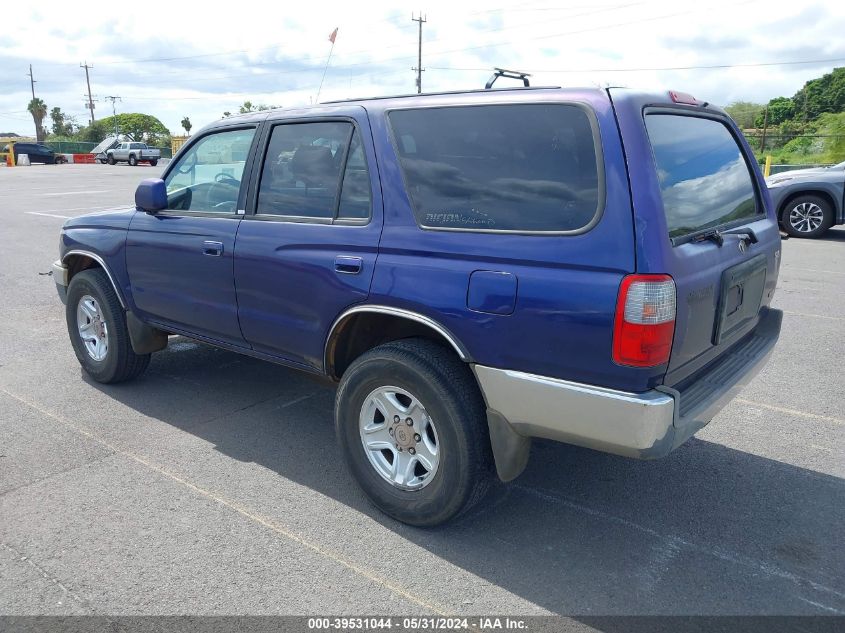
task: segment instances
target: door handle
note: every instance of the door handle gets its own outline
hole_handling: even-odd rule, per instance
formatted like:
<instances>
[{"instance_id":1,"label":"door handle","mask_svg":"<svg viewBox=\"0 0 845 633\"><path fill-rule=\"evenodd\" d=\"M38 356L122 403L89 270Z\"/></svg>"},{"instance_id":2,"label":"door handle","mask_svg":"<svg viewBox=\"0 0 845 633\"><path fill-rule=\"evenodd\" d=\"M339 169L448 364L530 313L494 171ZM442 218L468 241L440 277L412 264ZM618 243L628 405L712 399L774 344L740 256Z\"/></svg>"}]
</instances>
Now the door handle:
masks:
<instances>
[{"instance_id":1,"label":"door handle","mask_svg":"<svg viewBox=\"0 0 845 633\"><path fill-rule=\"evenodd\" d=\"M335 268L336 272L344 274L357 274L361 272L363 261L361 257L343 256L337 256L335 260Z\"/></svg>"},{"instance_id":2,"label":"door handle","mask_svg":"<svg viewBox=\"0 0 845 633\"><path fill-rule=\"evenodd\" d=\"M223 251L223 246L222 242L214 241L204 241L203 244L202 251L204 255L213 256L221 256Z\"/></svg>"}]
</instances>

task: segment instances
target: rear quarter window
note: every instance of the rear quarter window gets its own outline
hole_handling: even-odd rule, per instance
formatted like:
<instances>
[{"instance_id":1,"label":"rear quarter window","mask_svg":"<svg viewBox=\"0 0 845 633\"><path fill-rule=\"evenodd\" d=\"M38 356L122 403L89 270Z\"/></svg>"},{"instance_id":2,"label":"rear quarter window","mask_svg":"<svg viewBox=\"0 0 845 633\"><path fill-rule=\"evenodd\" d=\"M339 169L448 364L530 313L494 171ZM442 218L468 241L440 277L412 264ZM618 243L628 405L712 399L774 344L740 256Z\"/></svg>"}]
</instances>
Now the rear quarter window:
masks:
<instances>
[{"instance_id":1,"label":"rear quarter window","mask_svg":"<svg viewBox=\"0 0 845 633\"><path fill-rule=\"evenodd\" d=\"M418 224L424 227L451 230L500 231L535 233L580 231L591 225L600 212L603 201L603 184L597 131L587 111L580 106L563 104L513 104L393 110L388 115L406 186Z\"/></svg>"},{"instance_id":2,"label":"rear quarter window","mask_svg":"<svg viewBox=\"0 0 845 633\"><path fill-rule=\"evenodd\" d=\"M756 217L760 212L750 167L736 140L726 125L718 120L686 115L662 114L646 114L645 121L655 160L669 236L676 239L709 229Z\"/></svg>"}]
</instances>

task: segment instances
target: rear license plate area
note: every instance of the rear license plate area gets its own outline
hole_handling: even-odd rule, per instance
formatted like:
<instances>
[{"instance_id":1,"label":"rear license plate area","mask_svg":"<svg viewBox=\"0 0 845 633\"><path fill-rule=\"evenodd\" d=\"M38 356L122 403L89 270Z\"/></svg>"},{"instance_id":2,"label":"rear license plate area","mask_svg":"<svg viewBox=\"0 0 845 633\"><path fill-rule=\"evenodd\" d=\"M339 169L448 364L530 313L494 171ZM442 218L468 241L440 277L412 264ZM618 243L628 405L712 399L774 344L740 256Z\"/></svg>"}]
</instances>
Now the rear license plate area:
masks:
<instances>
[{"instance_id":1,"label":"rear license plate area","mask_svg":"<svg viewBox=\"0 0 845 633\"><path fill-rule=\"evenodd\" d=\"M745 329L757 318L762 300L766 277L766 266L767 262L765 254L760 254L747 261L727 269L722 273L715 331L713 337L713 344L717 345L738 331Z\"/></svg>"}]
</instances>

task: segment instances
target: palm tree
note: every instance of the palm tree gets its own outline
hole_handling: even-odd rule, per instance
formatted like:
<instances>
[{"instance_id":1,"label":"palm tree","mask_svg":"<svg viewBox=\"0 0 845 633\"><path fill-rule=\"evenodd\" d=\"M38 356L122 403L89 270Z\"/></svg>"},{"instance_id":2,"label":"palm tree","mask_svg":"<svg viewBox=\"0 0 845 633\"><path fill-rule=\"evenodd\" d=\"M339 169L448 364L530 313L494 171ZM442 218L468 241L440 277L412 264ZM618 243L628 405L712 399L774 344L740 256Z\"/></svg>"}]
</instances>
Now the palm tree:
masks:
<instances>
[{"instance_id":1,"label":"palm tree","mask_svg":"<svg viewBox=\"0 0 845 633\"><path fill-rule=\"evenodd\" d=\"M192 127L190 120L186 115L182 120L181 123L182 127L186 130L186 134L190 135L190 131Z\"/></svg>"},{"instance_id":2,"label":"palm tree","mask_svg":"<svg viewBox=\"0 0 845 633\"><path fill-rule=\"evenodd\" d=\"M42 124L45 117L47 116L48 110L46 103L41 98L33 98L29 103L27 108L33 117L36 129L36 141L39 143L43 142L46 135Z\"/></svg>"}]
</instances>

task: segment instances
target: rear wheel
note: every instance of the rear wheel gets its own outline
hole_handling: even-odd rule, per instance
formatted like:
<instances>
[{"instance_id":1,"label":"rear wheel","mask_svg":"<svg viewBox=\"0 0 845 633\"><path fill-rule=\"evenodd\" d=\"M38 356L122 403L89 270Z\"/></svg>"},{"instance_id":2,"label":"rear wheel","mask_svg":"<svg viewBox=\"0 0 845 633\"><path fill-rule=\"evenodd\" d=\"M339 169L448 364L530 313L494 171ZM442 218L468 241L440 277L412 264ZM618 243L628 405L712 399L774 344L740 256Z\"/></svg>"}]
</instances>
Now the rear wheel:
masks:
<instances>
[{"instance_id":1,"label":"rear wheel","mask_svg":"<svg viewBox=\"0 0 845 633\"><path fill-rule=\"evenodd\" d=\"M782 223L786 232L795 237L816 238L825 233L833 224L833 209L827 201L817 196L803 195L791 200L785 207L782 217Z\"/></svg>"},{"instance_id":2,"label":"rear wheel","mask_svg":"<svg viewBox=\"0 0 845 633\"><path fill-rule=\"evenodd\" d=\"M105 272L101 269L95 268L78 273L72 279L68 287L66 310L66 318L69 335L77 358L85 371L95 380L102 383L115 383L134 379L146 369L150 360L150 355L137 355L132 349L127 328L125 313Z\"/></svg>"},{"instance_id":3,"label":"rear wheel","mask_svg":"<svg viewBox=\"0 0 845 633\"><path fill-rule=\"evenodd\" d=\"M157 165L158 161L157 159L153 159L149 161L149 164L154 167Z\"/></svg>"},{"instance_id":4,"label":"rear wheel","mask_svg":"<svg viewBox=\"0 0 845 633\"><path fill-rule=\"evenodd\" d=\"M129 165L132 166L136 166L138 163L137 157L133 154L130 154L128 160Z\"/></svg>"},{"instance_id":5,"label":"rear wheel","mask_svg":"<svg viewBox=\"0 0 845 633\"><path fill-rule=\"evenodd\" d=\"M113 155L109 155L107 159L108 164L111 165L115 165L116 163L116 162Z\"/></svg>"},{"instance_id":6,"label":"rear wheel","mask_svg":"<svg viewBox=\"0 0 845 633\"><path fill-rule=\"evenodd\" d=\"M358 358L343 375L336 399L335 420L339 444L352 474L367 495L379 509L402 522L420 526L433 526L444 522L466 511L483 498L491 480L493 464L483 400L469 368L448 349L436 343L421 339L408 339L379 346Z\"/></svg>"}]
</instances>

